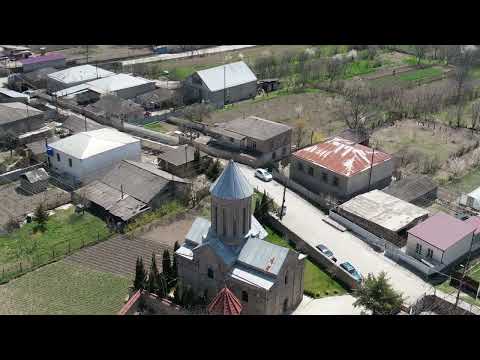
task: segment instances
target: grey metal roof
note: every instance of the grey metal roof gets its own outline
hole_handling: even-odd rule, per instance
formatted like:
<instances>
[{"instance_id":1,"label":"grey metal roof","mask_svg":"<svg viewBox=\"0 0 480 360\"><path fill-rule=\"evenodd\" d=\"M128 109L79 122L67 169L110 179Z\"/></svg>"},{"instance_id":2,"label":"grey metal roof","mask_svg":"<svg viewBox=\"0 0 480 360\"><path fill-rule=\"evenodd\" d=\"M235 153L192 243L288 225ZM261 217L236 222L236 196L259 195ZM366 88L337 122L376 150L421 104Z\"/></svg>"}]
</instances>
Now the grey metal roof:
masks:
<instances>
[{"instance_id":1,"label":"grey metal roof","mask_svg":"<svg viewBox=\"0 0 480 360\"><path fill-rule=\"evenodd\" d=\"M126 100L113 94L109 94L102 97L96 102L87 106L86 109L98 114L105 114L126 115L134 113L143 113L144 109L138 104L130 100Z\"/></svg>"},{"instance_id":2,"label":"grey metal roof","mask_svg":"<svg viewBox=\"0 0 480 360\"><path fill-rule=\"evenodd\" d=\"M188 163L194 160L195 148L187 145L182 145L177 148L158 155L158 159L163 160L170 164L177 166L183 165L187 162ZM203 152L200 152L200 157L204 157L208 155ZM185 148L187 148L187 153L185 153Z\"/></svg>"},{"instance_id":3,"label":"grey metal roof","mask_svg":"<svg viewBox=\"0 0 480 360\"><path fill-rule=\"evenodd\" d=\"M186 241L199 245L203 243L203 236L206 237L210 230L211 225L210 221L206 219L201 217L197 217L194 221L189 231L186 236Z\"/></svg>"},{"instance_id":4,"label":"grey metal roof","mask_svg":"<svg viewBox=\"0 0 480 360\"><path fill-rule=\"evenodd\" d=\"M253 188L236 163L232 160L230 160L227 166L215 182L210 186L210 194L218 198L234 200L232 199L243 199L253 195Z\"/></svg>"},{"instance_id":5,"label":"grey metal roof","mask_svg":"<svg viewBox=\"0 0 480 360\"><path fill-rule=\"evenodd\" d=\"M231 271L229 275L233 279L239 281L258 287L268 290L274 285L276 279L263 273L247 268L243 266L235 266Z\"/></svg>"},{"instance_id":6,"label":"grey metal roof","mask_svg":"<svg viewBox=\"0 0 480 360\"><path fill-rule=\"evenodd\" d=\"M64 127L68 129L74 133L78 133L86 131L97 130L102 128L106 127L92 120L87 118L86 125L87 123L87 128L85 131L85 119L83 119L79 117L74 115L69 115L65 120L62 125Z\"/></svg>"},{"instance_id":7,"label":"grey metal roof","mask_svg":"<svg viewBox=\"0 0 480 360\"><path fill-rule=\"evenodd\" d=\"M269 274L277 275L283 264L288 254L289 249L284 247L273 244L257 238L251 237L245 244L240 252L237 261L250 267Z\"/></svg>"},{"instance_id":8,"label":"grey metal roof","mask_svg":"<svg viewBox=\"0 0 480 360\"><path fill-rule=\"evenodd\" d=\"M28 100L29 96L28 95L15 91L11 90L7 88L0 88L0 94L2 94L8 97L13 98L27 98Z\"/></svg>"},{"instance_id":9,"label":"grey metal roof","mask_svg":"<svg viewBox=\"0 0 480 360\"><path fill-rule=\"evenodd\" d=\"M225 244L220 240L213 236L207 238L208 242L206 243L222 261L226 266L232 266L235 262L237 258L238 247L229 246Z\"/></svg>"},{"instance_id":10,"label":"grey metal roof","mask_svg":"<svg viewBox=\"0 0 480 360\"><path fill-rule=\"evenodd\" d=\"M117 164L102 178L102 182L120 191L122 187L124 192L145 203L149 203L156 195L166 190L170 182L170 180L160 176L145 169L137 166L135 162L122 161Z\"/></svg>"},{"instance_id":11,"label":"grey metal roof","mask_svg":"<svg viewBox=\"0 0 480 360\"><path fill-rule=\"evenodd\" d=\"M257 78L245 62L241 61L232 63L199 71L196 71L198 75L209 89L209 90L213 92L251 82L256 82Z\"/></svg>"},{"instance_id":12,"label":"grey metal roof","mask_svg":"<svg viewBox=\"0 0 480 360\"><path fill-rule=\"evenodd\" d=\"M118 190L100 181L96 180L86 186L76 191L76 193L84 196L88 200L103 208L107 211L125 221L127 221L142 212L148 209L148 205L124 193L122 199L122 193Z\"/></svg>"},{"instance_id":13,"label":"grey metal roof","mask_svg":"<svg viewBox=\"0 0 480 360\"><path fill-rule=\"evenodd\" d=\"M132 160L123 160L124 162L132 164L138 167L156 175L168 180L176 182L185 183L190 183L192 182L188 180L174 175L158 168L154 165L150 163L137 162Z\"/></svg>"},{"instance_id":14,"label":"grey metal roof","mask_svg":"<svg viewBox=\"0 0 480 360\"><path fill-rule=\"evenodd\" d=\"M27 105L23 103L15 102L10 103L0 103L0 125L10 123L28 118L37 115L41 114L44 112L37 109Z\"/></svg>"},{"instance_id":15,"label":"grey metal roof","mask_svg":"<svg viewBox=\"0 0 480 360\"><path fill-rule=\"evenodd\" d=\"M49 74L48 77L64 84L69 84L88 81L109 76L116 74L99 67L87 64L85 65L76 66L52 73Z\"/></svg>"},{"instance_id":16,"label":"grey metal roof","mask_svg":"<svg viewBox=\"0 0 480 360\"><path fill-rule=\"evenodd\" d=\"M232 138L240 141L246 138L246 136L241 134L235 133L237 132L230 131L220 126L217 126L209 129L211 133L216 134L227 137L231 137Z\"/></svg>"},{"instance_id":17,"label":"grey metal roof","mask_svg":"<svg viewBox=\"0 0 480 360\"><path fill-rule=\"evenodd\" d=\"M21 176L24 177L31 183L35 183L39 181L47 180L49 177L48 173L46 172L44 168L40 168L27 172Z\"/></svg>"},{"instance_id":18,"label":"grey metal roof","mask_svg":"<svg viewBox=\"0 0 480 360\"><path fill-rule=\"evenodd\" d=\"M427 176L423 175L414 176L407 177L393 183L382 191L405 201L411 202L438 188L438 185L431 179Z\"/></svg>"},{"instance_id":19,"label":"grey metal roof","mask_svg":"<svg viewBox=\"0 0 480 360\"><path fill-rule=\"evenodd\" d=\"M261 140L266 140L286 132L292 129L290 126L254 116L250 116L235 119L220 126L225 130L236 133L245 137Z\"/></svg>"}]
</instances>

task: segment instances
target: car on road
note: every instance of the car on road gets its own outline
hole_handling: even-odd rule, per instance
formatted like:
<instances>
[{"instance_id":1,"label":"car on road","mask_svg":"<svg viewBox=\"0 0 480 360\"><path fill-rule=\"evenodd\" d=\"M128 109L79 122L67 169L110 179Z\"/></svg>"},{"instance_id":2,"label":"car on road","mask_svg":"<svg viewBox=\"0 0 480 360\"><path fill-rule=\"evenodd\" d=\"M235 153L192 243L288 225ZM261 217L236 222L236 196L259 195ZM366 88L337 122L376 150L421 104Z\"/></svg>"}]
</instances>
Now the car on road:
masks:
<instances>
[{"instance_id":1,"label":"car on road","mask_svg":"<svg viewBox=\"0 0 480 360\"><path fill-rule=\"evenodd\" d=\"M270 181L273 179L272 174L270 174L266 169L262 169L260 168L255 170L255 177L256 177L266 182Z\"/></svg>"},{"instance_id":2,"label":"car on road","mask_svg":"<svg viewBox=\"0 0 480 360\"><path fill-rule=\"evenodd\" d=\"M345 263L340 264L340 268L341 267L356 279L358 283L363 281L363 278L361 274L355 268L352 264L348 262L343 262Z\"/></svg>"},{"instance_id":3,"label":"car on road","mask_svg":"<svg viewBox=\"0 0 480 360\"><path fill-rule=\"evenodd\" d=\"M316 248L324 255L328 258L329 258L334 262L338 261L337 260L334 256L333 252L327 247L325 245L321 244L319 245L317 245Z\"/></svg>"}]
</instances>

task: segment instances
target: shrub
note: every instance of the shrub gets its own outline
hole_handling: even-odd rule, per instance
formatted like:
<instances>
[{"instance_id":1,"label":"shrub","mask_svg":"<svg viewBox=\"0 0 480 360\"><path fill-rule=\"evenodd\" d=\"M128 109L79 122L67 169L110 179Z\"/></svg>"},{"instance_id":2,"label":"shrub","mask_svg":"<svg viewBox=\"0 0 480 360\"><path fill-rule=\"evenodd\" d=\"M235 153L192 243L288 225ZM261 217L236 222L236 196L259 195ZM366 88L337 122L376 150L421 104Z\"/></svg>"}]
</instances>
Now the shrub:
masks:
<instances>
[{"instance_id":1,"label":"shrub","mask_svg":"<svg viewBox=\"0 0 480 360\"><path fill-rule=\"evenodd\" d=\"M7 222L4 227L8 234L20 228L20 224L12 218L9 218L8 222Z\"/></svg>"}]
</instances>

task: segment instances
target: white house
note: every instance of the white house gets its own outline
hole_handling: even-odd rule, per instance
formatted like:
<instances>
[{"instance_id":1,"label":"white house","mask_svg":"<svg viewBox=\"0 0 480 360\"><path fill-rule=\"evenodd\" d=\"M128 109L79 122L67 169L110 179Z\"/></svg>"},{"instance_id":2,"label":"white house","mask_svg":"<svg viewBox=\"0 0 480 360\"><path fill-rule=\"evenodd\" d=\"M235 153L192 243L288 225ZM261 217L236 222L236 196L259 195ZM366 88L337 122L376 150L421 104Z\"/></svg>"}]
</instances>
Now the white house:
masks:
<instances>
[{"instance_id":1,"label":"white house","mask_svg":"<svg viewBox=\"0 0 480 360\"><path fill-rule=\"evenodd\" d=\"M465 222L447 214L440 212L431 217L407 231L408 235L406 253L420 260L430 263L435 266L441 264L445 266L449 265L468 253L472 244L474 232L476 231L476 227L468 222Z\"/></svg>"},{"instance_id":2,"label":"white house","mask_svg":"<svg viewBox=\"0 0 480 360\"><path fill-rule=\"evenodd\" d=\"M117 163L123 160L141 161L141 149L140 140L111 128L103 128L101 129L79 133L50 144L47 150L49 166L56 172L63 175L67 179L76 183L80 182L87 183L100 177Z\"/></svg>"},{"instance_id":3,"label":"white house","mask_svg":"<svg viewBox=\"0 0 480 360\"><path fill-rule=\"evenodd\" d=\"M47 75L47 86L49 91L55 91L67 88L81 84L86 82L95 80L114 75L116 74L107 70L87 64L69 68L56 72Z\"/></svg>"}]
</instances>

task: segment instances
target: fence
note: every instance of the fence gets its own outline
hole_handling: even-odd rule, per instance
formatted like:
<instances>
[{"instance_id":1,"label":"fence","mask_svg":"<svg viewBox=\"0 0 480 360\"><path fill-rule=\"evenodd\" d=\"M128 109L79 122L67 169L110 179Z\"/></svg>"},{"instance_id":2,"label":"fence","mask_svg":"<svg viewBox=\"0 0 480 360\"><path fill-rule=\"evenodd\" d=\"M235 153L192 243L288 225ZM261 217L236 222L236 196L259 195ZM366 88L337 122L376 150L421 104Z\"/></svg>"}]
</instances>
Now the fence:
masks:
<instances>
[{"instance_id":1,"label":"fence","mask_svg":"<svg viewBox=\"0 0 480 360\"><path fill-rule=\"evenodd\" d=\"M284 225L275 217L270 214L266 218L266 222L276 231L283 235L287 240L293 242L297 250L306 253L312 262L327 272L331 276L346 287L351 290L358 288L359 284L350 274L340 267L334 262L325 256L318 250L314 247L306 242L295 233Z\"/></svg>"},{"instance_id":2,"label":"fence","mask_svg":"<svg viewBox=\"0 0 480 360\"><path fill-rule=\"evenodd\" d=\"M112 234L110 232L102 235L98 233L88 240L84 238L79 238L71 237L67 240L56 244L47 249L36 250L34 249L31 254L18 261L0 266L0 283L5 283L15 278L32 271L40 267L61 259L65 256L69 255L73 252L82 248L96 244L109 238Z\"/></svg>"}]
</instances>

